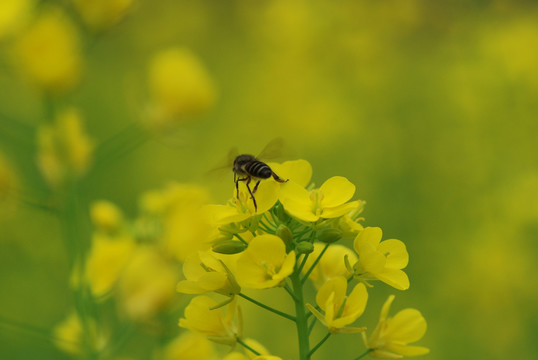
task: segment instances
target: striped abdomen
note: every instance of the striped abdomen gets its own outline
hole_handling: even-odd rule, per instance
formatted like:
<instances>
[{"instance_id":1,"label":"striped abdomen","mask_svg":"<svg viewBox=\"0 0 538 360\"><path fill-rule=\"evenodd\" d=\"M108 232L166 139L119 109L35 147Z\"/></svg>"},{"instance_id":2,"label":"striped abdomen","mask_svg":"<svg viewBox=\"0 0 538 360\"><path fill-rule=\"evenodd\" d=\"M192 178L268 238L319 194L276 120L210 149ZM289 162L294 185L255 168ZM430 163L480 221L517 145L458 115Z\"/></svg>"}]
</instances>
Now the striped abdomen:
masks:
<instances>
[{"instance_id":1,"label":"striped abdomen","mask_svg":"<svg viewBox=\"0 0 538 360\"><path fill-rule=\"evenodd\" d=\"M256 160L255 160L245 164L244 168L245 172L249 174L250 176L262 179L266 179L272 176L272 171L270 167L266 164L260 161Z\"/></svg>"}]
</instances>

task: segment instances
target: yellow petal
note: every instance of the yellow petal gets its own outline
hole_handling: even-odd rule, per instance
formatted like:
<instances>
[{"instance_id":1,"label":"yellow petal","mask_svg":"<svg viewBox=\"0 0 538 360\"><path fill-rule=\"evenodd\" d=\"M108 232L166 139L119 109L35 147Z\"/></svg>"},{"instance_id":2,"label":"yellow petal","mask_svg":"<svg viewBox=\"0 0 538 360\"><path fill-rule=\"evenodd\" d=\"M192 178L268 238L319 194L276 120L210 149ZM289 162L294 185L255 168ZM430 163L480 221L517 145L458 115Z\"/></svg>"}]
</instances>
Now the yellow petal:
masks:
<instances>
[{"instance_id":1,"label":"yellow petal","mask_svg":"<svg viewBox=\"0 0 538 360\"><path fill-rule=\"evenodd\" d=\"M378 252L374 246L370 243L366 242L359 246L358 253L360 262L365 270L370 273L376 275L384 270L386 261L386 257L382 253Z\"/></svg>"},{"instance_id":2,"label":"yellow petal","mask_svg":"<svg viewBox=\"0 0 538 360\"><path fill-rule=\"evenodd\" d=\"M312 173L312 167L310 163L306 160L298 159L300 160L288 161L281 164L275 163L267 163L275 173L282 178L294 182L303 187L306 187L309 183L311 179Z\"/></svg>"},{"instance_id":3,"label":"yellow petal","mask_svg":"<svg viewBox=\"0 0 538 360\"><path fill-rule=\"evenodd\" d=\"M390 295L383 305L380 315L380 322L384 321L387 317L390 310L390 307L395 297L394 295Z\"/></svg>"},{"instance_id":4,"label":"yellow petal","mask_svg":"<svg viewBox=\"0 0 538 360\"><path fill-rule=\"evenodd\" d=\"M375 247L377 247L380 242L382 238L382 232L381 228L377 227L365 227L357 236L354 241L354 248L357 253L359 253L359 244L365 243L369 243Z\"/></svg>"},{"instance_id":5,"label":"yellow petal","mask_svg":"<svg viewBox=\"0 0 538 360\"><path fill-rule=\"evenodd\" d=\"M346 313L353 314L355 317L355 319L361 316L365 309L368 298L368 294L365 285L362 283L358 283L354 288L348 297L346 303Z\"/></svg>"},{"instance_id":6,"label":"yellow petal","mask_svg":"<svg viewBox=\"0 0 538 360\"><path fill-rule=\"evenodd\" d=\"M373 274L376 277L380 280L395 288L399 290L406 290L410 287L409 279L405 272L401 270L397 269L391 269L385 268L382 272Z\"/></svg>"},{"instance_id":7,"label":"yellow petal","mask_svg":"<svg viewBox=\"0 0 538 360\"><path fill-rule=\"evenodd\" d=\"M355 192L355 186L344 177L336 176L329 179L323 183L319 190L323 193L323 198L321 202L322 208L329 208L338 206L346 202L351 199Z\"/></svg>"},{"instance_id":8,"label":"yellow petal","mask_svg":"<svg viewBox=\"0 0 538 360\"><path fill-rule=\"evenodd\" d=\"M261 214L271 209L279 198L280 188L280 184L272 179L262 180L259 185L257 191L253 194L257 204L257 208L256 210L245 182L239 182L239 191L243 194L239 196L242 200L242 205L248 209L247 213L251 215L257 214ZM252 192L255 185L255 181L252 181L249 186Z\"/></svg>"},{"instance_id":9,"label":"yellow petal","mask_svg":"<svg viewBox=\"0 0 538 360\"><path fill-rule=\"evenodd\" d=\"M409 343L417 341L423 337L426 331L427 325L425 320L419 311L415 309L408 308L399 312L391 319L387 322L387 326L385 330L385 336L393 341L396 341L404 343Z\"/></svg>"},{"instance_id":10,"label":"yellow petal","mask_svg":"<svg viewBox=\"0 0 538 360\"><path fill-rule=\"evenodd\" d=\"M387 350L400 354L404 356L414 356L426 354L430 352L429 348L418 346L401 345L393 344L388 344L387 346Z\"/></svg>"},{"instance_id":11,"label":"yellow petal","mask_svg":"<svg viewBox=\"0 0 538 360\"><path fill-rule=\"evenodd\" d=\"M351 201L353 202L346 203L335 207L329 208L324 208L321 217L324 218L336 218L344 215L355 209L360 205L360 201Z\"/></svg>"},{"instance_id":12,"label":"yellow petal","mask_svg":"<svg viewBox=\"0 0 538 360\"><path fill-rule=\"evenodd\" d=\"M280 196L280 200L286 211L292 216L304 221L311 222L317 221L320 218L312 212L312 203L310 199L310 195L308 191L299 185L293 182L288 182L281 185Z\"/></svg>"},{"instance_id":13,"label":"yellow petal","mask_svg":"<svg viewBox=\"0 0 538 360\"><path fill-rule=\"evenodd\" d=\"M176 291L181 293L188 294L198 294L206 292L196 281L183 280L178 283L176 287Z\"/></svg>"},{"instance_id":14,"label":"yellow petal","mask_svg":"<svg viewBox=\"0 0 538 360\"><path fill-rule=\"evenodd\" d=\"M347 285L347 281L344 277L340 276L331 279L324 283L318 291L316 295L316 302L324 311L328 312L330 310L325 308L328 299L332 296L332 298L336 308L339 308L343 302L346 295Z\"/></svg>"},{"instance_id":15,"label":"yellow petal","mask_svg":"<svg viewBox=\"0 0 538 360\"><path fill-rule=\"evenodd\" d=\"M397 269L401 269L406 267L409 260L409 256L405 245L402 241L394 239L390 239L388 240L382 241L379 245L377 250L386 256L387 258L385 266L388 268Z\"/></svg>"},{"instance_id":16,"label":"yellow petal","mask_svg":"<svg viewBox=\"0 0 538 360\"><path fill-rule=\"evenodd\" d=\"M244 220L248 218L250 214L242 213L238 212L237 208L226 205L205 205L204 209L211 223L216 226L228 224L234 222L239 222Z\"/></svg>"}]
</instances>

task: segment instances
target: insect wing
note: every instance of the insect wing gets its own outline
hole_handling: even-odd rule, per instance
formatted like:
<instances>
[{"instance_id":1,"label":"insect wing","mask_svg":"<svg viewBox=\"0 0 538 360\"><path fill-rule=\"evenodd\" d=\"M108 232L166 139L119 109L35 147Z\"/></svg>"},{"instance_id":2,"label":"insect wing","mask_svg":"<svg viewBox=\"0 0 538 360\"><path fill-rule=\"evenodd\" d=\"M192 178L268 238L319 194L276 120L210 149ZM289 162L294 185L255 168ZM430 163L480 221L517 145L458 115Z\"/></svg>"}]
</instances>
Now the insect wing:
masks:
<instances>
[{"instance_id":1,"label":"insect wing","mask_svg":"<svg viewBox=\"0 0 538 360\"><path fill-rule=\"evenodd\" d=\"M271 140L262 150L256 158L267 161L270 160L275 160L281 157L283 152L284 144L284 140L280 137Z\"/></svg>"}]
</instances>

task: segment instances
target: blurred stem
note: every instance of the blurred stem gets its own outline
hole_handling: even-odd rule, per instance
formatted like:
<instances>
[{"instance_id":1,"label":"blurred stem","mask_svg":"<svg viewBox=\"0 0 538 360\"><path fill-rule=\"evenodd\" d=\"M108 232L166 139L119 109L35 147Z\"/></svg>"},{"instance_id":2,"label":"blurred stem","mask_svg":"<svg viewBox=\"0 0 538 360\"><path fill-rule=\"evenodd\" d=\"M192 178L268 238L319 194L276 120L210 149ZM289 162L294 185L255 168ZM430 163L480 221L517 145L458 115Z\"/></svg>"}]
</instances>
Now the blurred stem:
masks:
<instances>
[{"instance_id":1,"label":"blurred stem","mask_svg":"<svg viewBox=\"0 0 538 360\"><path fill-rule=\"evenodd\" d=\"M308 322L303 294L303 283L301 280L300 274L297 267L294 272L290 277L295 295L294 299L296 314L296 323L299 346L299 360L309 360L310 358L309 338L308 331Z\"/></svg>"},{"instance_id":2,"label":"blurred stem","mask_svg":"<svg viewBox=\"0 0 538 360\"><path fill-rule=\"evenodd\" d=\"M35 336L44 338L51 341L55 341L78 345L76 342L58 337L51 333L48 329L44 329L17 321L13 320L0 316L0 326L10 327L21 331L26 332Z\"/></svg>"}]
</instances>

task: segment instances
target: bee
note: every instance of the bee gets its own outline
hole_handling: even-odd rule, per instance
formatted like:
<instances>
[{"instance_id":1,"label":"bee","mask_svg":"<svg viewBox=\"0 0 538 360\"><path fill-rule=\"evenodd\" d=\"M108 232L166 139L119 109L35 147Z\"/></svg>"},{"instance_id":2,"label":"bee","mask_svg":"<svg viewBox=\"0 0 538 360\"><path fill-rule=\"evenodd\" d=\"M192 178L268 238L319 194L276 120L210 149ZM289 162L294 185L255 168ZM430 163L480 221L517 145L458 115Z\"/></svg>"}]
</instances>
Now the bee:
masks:
<instances>
[{"instance_id":1,"label":"bee","mask_svg":"<svg viewBox=\"0 0 538 360\"><path fill-rule=\"evenodd\" d=\"M278 182L283 183L289 181L279 177L267 164L257 159L255 156L247 154L243 154L236 157L233 163L234 180L236 187L237 197L239 200L239 182L244 181L247 188L253 201L255 212L257 212L257 205L254 193L256 192L261 180L268 179L271 177ZM252 191L249 186L252 180L257 181Z\"/></svg>"}]
</instances>

